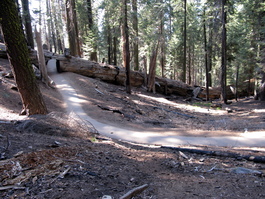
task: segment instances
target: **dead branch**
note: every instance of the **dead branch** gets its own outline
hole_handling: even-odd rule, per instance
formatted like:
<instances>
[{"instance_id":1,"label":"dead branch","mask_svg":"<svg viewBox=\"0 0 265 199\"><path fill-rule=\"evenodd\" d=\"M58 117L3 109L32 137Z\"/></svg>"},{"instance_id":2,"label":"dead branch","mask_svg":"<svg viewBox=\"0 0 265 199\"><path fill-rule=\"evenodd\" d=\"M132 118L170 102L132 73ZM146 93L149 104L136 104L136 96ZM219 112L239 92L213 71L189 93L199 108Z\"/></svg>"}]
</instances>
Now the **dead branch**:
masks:
<instances>
[{"instance_id":1,"label":"dead branch","mask_svg":"<svg viewBox=\"0 0 265 199\"><path fill-rule=\"evenodd\" d=\"M14 185L10 185L12 186L6 186L0 187L0 191L3 191L9 189L18 189L16 190L20 189L24 189L27 187L21 187Z\"/></svg>"},{"instance_id":2,"label":"dead branch","mask_svg":"<svg viewBox=\"0 0 265 199\"><path fill-rule=\"evenodd\" d=\"M238 153L227 152L217 151L210 151L195 149L182 148L178 147L161 146L161 148L165 148L179 151L184 152L194 153L198 154L207 155L223 157L236 158L234 159L240 160L244 159L250 161L252 161L258 163L265 163L265 156L260 156L246 155L242 155Z\"/></svg>"},{"instance_id":3,"label":"dead branch","mask_svg":"<svg viewBox=\"0 0 265 199\"><path fill-rule=\"evenodd\" d=\"M124 115L123 112L117 109L115 109L108 107L100 105L96 105L103 110L111 111L115 113L118 113Z\"/></svg>"},{"instance_id":4,"label":"dead branch","mask_svg":"<svg viewBox=\"0 0 265 199\"><path fill-rule=\"evenodd\" d=\"M146 189L148 188L148 184L144 184L144 185L137 187L131 190L124 195L119 198L121 199L131 199L142 192Z\"/></svg>"},{"instance_id":5,"label":"dead branch","mask_svg":"<svg viewBox=\"0 0 265 199\"><path fill-rule=\"evenodd\" d=\"M99 90L95 88L96 91L101 94L104 95L104 93Z\"/></svg>"}]
</instances>

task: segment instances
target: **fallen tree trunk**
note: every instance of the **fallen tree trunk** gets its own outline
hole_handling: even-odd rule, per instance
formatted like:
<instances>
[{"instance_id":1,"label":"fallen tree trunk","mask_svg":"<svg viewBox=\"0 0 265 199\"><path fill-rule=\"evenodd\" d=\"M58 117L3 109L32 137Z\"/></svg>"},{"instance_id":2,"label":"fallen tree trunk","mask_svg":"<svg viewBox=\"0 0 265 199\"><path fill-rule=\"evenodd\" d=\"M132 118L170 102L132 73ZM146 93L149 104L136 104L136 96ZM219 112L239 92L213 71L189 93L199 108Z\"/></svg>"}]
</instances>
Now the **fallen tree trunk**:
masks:
<instances>
[{"instance_id":1,"label":"fallen tree trunk","mask_svg":"<svg viewBox=\"0 0 265 199\"><path fill-rule=\"evenodd\" d=\"M75 73L89 77L96 78L100 79L100 80L115 84L125 86L126 76L125 68L110 65L102 64L95 62L73 57L69 58L63 57L65 56L56 57L57 61L56 65L58 72L71 72ZM165 78L157 77L155 79L156 92L166 94L174 94L182 96L190 96L194 88L180 81L173 80ZM131 71L131 85L134 87L139 87L143 85L145 81L144 78L145 77L144 73L136 71Z\"/></svg>"}]
</instances>

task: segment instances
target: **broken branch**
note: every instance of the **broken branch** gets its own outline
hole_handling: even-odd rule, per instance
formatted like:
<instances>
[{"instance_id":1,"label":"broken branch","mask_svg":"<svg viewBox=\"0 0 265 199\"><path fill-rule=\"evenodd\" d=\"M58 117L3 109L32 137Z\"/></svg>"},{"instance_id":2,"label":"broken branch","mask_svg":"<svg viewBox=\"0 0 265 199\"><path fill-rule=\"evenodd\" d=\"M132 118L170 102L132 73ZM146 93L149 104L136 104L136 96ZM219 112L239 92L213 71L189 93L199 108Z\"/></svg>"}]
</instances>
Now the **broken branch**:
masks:
<instances>
[{"instance_id":1,"label":"broken branch","mask_svg":"<svg viewBox=\"0 0 265 199\"><path fill-rule=\"evenodd\" d=\"M121 197L119 198L122 199L130 199L134 197L142 192L146 189L148 188L148 184L144 184L144 185L137 187L131 190Z\"/></svg>"}]
</instances>

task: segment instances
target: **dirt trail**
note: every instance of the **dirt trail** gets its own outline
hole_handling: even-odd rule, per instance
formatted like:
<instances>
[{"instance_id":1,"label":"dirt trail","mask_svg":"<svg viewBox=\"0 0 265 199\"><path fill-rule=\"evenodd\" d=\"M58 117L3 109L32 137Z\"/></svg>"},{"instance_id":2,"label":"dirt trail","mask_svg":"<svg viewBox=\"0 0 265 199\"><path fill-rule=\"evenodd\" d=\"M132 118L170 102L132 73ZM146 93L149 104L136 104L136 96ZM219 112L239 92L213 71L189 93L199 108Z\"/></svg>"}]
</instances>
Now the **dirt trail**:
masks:
<instances>
[{"instance_id":1,"label":"dirt trail","mask_svg":"<svg viewBox=\"0 0 265 199\"><path fill-rule=\"evenodd\" d=\"M101 122L94 119L87 115L86 111L83 109L82 104L86 103L84 99L78 95L74 87L70 85L71 80L68 75L68 73L64 73L58 74L56 70L55 60L50 60L48 66L48 70L51 77L54 81L56 85L63 97L66 104L67 109L70 114L72 112L85 121L89 122L97 129L99 133L108 137L134 142L148 144L168 145L172 146L187 145L204 145L215 146L238 147L246 146L251 147L264 147L265 139L265 132L261 131L238 133L237 136L205 136L201 137L195 136L181 136L178 131L182 131L182 134L191 134L187 131L192 131L190 130L179 129L175 130L165 129L162 128L157 131L153 128L141 130L134 128L125 128L118 125L112 125ZM199 131L197 129L197 134Z\"/></svg>"}]
</instances>

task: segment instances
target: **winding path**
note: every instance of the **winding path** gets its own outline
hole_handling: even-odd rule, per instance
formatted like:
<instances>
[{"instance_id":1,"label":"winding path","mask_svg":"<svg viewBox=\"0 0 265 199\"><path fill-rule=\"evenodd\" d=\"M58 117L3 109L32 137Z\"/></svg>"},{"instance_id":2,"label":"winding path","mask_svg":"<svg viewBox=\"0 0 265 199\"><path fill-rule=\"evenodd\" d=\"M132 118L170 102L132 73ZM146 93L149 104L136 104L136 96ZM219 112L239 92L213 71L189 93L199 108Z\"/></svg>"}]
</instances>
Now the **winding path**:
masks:
<instances>
[{"instance_id":1,"label":"winding path","mask_svg":"<svg viewBox=\"0 0 265 199\"><path fill-rule=\"evenodd\" d=\"M172 134L166 136L166 132L162 134L152 132L147 130L143 132L134 130L130 130L113 126L108 125L95 120L86 114L81 106L81 100L78 96L74 88L70 86L68 82L63 73L57 73L56 66L56 60L53 59L48 62L48 71L50 76L54 81L66 104L68 113L73 113L82 119L89 122L97 129L99 133L105 136L113 138L139 143L150 144L154 144L168 146L191 145L207 145L214 146L237 147L265 147L265 132L263 131L247 133L243 133L239 136L236 137L232 136L210 137L190 137L172 135Z\"/></svg>"}]
</instances>

